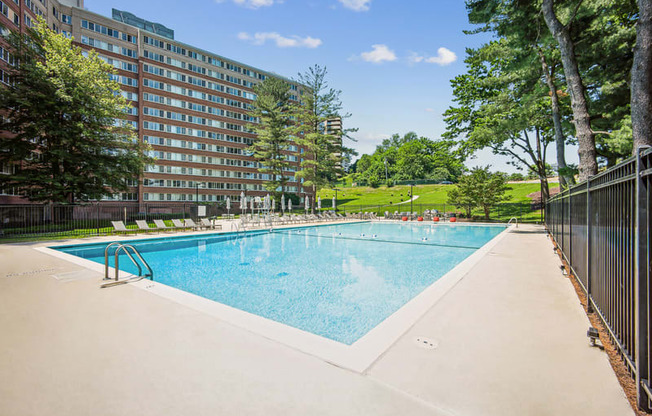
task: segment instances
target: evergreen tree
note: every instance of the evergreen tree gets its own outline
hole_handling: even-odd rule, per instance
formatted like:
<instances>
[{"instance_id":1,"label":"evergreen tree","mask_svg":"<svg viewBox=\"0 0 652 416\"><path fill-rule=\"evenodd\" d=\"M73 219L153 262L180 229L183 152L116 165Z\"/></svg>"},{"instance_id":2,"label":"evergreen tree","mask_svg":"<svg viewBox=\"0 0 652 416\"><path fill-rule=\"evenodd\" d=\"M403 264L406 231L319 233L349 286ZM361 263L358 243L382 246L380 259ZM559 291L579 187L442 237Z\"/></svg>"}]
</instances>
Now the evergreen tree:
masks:
<instances>
[{"instance_id":1,"label":"evergreen tree","mask_svg":"<svg viewBox=\"0 0 652 416\"><path fill-rule=\"evenodd\" d=\"M327 127L327 120L337 118L344 119L349 117L349 114L342 114L342 103L340 97L341 91L330 88L326 80L327 69L316 64L303 74L298 74L298 80L305 88L304 93L301 97L301 103L295 107L295 142L305 149L300 171L296 173L297 178L303 179L303 186L311 188L315 196L321 188L332 186L343 173L342 166L342 155L352 151L343 145L343 138L350 138L349 133L358 130L350 128L334 131L330 131ZM315 198L311 199L311 208L314 213Z\"/></svg>"},{"instance_id":2,"label":"evergreen tree","mask_svg":"<svg viewBox=\"0 0 652 416\"><path fill-rule=\"evenodd\" d=\"M270 77L254 88L256 97L249 115L257 119L258 123L247 126L254 131L258 137L250 147L254 157L264 166L259 171L270 175L271 179L265 181L265 188L279 199L289 178L284 174L290 164L287 157L291 143L291 120L290 87L288 83L282 80Z\"/></svg>"},{"instance_id":3,"label":"evergreen tree","mask_svg":"<svg viewBox=\"0 0 652 416\"><path fill-rule=\"evenodd\" d=\"M118 83L112 79L115 69L100 59L95 51L89 51L86 58L80 48L73 46L71 40L48 29L45 22L41 18L33 30L28 28L24 34L11 33L6 36L15 64L10 70L11 84L0 88L0 105L5 115L0 122L0 129L10 133L0 140L0 162L19 166L13 175L0 175L0 186L20 188L30 200L66 203L96 199L127 189L127 181L138 178L147 163L153 160L145 156L146 147L138 141L130 125L120 121L130 105L121 94Z\"/></svg>"}]
</instances>

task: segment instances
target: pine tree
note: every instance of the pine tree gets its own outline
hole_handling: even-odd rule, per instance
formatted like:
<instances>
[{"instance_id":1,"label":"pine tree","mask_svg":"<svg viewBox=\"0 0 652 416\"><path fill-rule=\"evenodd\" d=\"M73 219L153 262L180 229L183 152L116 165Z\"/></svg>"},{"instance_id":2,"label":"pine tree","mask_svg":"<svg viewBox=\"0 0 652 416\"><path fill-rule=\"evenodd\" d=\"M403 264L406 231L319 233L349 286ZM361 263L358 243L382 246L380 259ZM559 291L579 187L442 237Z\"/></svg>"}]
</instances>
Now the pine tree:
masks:
<instances>
[{"instance_id":1,"label":"pine tree","mask_svg":"<svg viewBox=\"0 0 652 416\"><path fill-rule=\"evenodd\" d=\"M301 99L301 103L295 106L295 141L305 149L301 169L295 176L304 180L303 186L311 188L314 196L321 188L332 186L343 173L342 166L342 155L353 151L343 146L342 140L349 137L350 133L358 130L350 128L332 131L327 128L327 120L338 118L343 119L349 117L349 114L341 114L342 104L340 97L341 91L330 88L326 80L327 70L317 64L298 76L298 82L307 88ZM314 198L312 198L311 205L314 212Z\"/></svg>"},{"instance_id":2,"label":"pine tree","mask_svg":"<svg viewBox=\"0 0 652 416\"><path fill-rule=\"evenodd\" d=\"M290 87L287 82L274 78L269 78L255 87L256 98L249 115L257 119L258 123L247 126L254 131L258 137L250 147L254 156L263 166L259 171L270 175L270 179L265 182L265 188L279 199L289 178L284 174L290 165L287 157L291 143L291 119L292 114L290 100Z\"/></svg>"}]
</instances>

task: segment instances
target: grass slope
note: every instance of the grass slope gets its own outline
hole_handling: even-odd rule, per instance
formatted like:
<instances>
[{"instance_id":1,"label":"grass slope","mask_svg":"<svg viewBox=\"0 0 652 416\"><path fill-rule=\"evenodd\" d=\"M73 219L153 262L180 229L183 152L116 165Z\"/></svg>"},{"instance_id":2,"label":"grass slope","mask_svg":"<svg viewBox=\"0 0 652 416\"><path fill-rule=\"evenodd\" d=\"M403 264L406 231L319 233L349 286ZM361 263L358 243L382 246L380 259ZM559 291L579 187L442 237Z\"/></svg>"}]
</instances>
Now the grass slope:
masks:
<instances>
[{"instance_id":1,"label":"grass slope","mask_svg":"<svg viewBox=\"0 0 652 416\"><path fill-rule=\"evenodd\" d=\"M385 187L374 188L366 187L344 188L338 190L337 200L338 207L342 206L367 205L380 205L395 204L400 202L409 200L408 194L410 190L410 186L401 185L389 188ZM419 196L414 204L447 204L447 192L455 185L418 185L413 187L414 194ZM506 193L511 198L506 202L511 203L518 203L531 202L527 195L540 190L540 185L537 183L516 183L514 184L509 184L510 190ZM333 190L325 189L318 194L322 199L322 207L326 208L331 206L331 200L335 193ZM550 188L557 187L558 183L553 183Z\"/></svg>"}]
</instances>

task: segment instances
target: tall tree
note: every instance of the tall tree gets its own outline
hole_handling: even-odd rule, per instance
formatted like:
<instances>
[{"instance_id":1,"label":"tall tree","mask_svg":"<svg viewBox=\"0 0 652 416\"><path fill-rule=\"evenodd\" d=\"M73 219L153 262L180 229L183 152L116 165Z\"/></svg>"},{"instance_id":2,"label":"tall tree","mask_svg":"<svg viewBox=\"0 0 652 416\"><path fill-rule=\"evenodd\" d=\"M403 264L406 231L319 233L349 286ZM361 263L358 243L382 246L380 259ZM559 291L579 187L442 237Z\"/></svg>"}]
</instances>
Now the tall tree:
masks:
<instances>
[{"instance_id":1,"label":"tall tree","mask_svg":"<svg viewBox=\"0 0 652 416\"><path fill-rule=\"evenodd\" d=\"M637 35L631 74L631 112L634 155L639 146L652 146L652 0L638 0L639 12L639 20L636 27Z\"/></svg>"},{"instance_id":2,"label":"tall tree","mask_svg":"<svg viewBox=\"0 0 652 416\"><path fill-rule=\"evenodd\" d=\"M90 51L87 58L82 53L81 49L73 45L71 40L48 29L44 21L40 19L34 30L28 28L24 34L10 33L5 37L16 63L10 70L12 83L0 89L0 105L5 115L0 122L0 129L11 133L0 139L0 162L19 165L16 174L0 176L0 186L9 186L22 189L30 200L66 203L95 199L128 189L126 181L136 179L151 159L145 156L146 147L138 141L130 125L119 122L130 105L121 94L118 83L110 78L115 72L113 67L100 59L95 51Z\"/></svg>"},{"instance_id":3,"label":"tall tree","mask_svg":"<svg viewBox=\"0 0 652 416\"><path fill-rule=\"evenodd\" d=\"M558 43L568 89L570 93L574 122L579 148L578 152L580 161L580 180L584 180L591 176L596 174L598 170L594 131L591 127L591 121L585 87L580 73L575 50L575 45L571 37L569 26L572 22L581 4L581 0L565 25L561 23L554 10L554 0L542 0L542 13L550 31Z\"/></svg>"},{"instance_id":4,"label":"tall tree","mask_svg":"<svg viewBox=\"0 0 652 416\"><path fill-rule=\"evenodd\" d=\"M504 38L485 45L477 50L468 50L468 56L465 60L468 72L451 80L455 104L444 113L447 129L444 137L458 140L462 149L470 155L482 148L490 148L494 153L510 157L511 163L518 167L537 172L541 183L542 197L545 201L549 194L546 168L546 151L548 146L554 139L550 126L550 109L547 105L544 87L539 81L541 69L536 65L526 65L514 71L514 62L522 58ZM536 55L529 56L536 63Z\"/></svg>"},{"instance_id":5,"label":"tall tree","mask_svg":"<svg viewBox=\"0 0 652 416\"><path fill-rule=\"evenodd\" d=\"M540 9L535 2L520 0L515 1L493 0L466 0L470 23L481 25L478 29L466 33L484 32L491 31L499 35L510 46L515 57L511 63L511 71L521 71L534 64L534 56L538 57L543 75L543 82L548 87L550 100L551 118L556 146L557 167L560 173L560 185L565 186L574 183L573 169L567 166L565 155L565 146L569 140L568 135L563 127L564 107L560 100L560 96L566 95L558 88L558 55L555 48L551 45L554 41L548 31L542 31L540 26L545 25L540 14Z\"/></svg>"},{"instance_id":6,"label":"tall tree","mask_svg":"<svg viewBox=\"0 0 652 416\"><path fill-rule=\"evenodd\" d=\"M327 128L327 120L336 118L345 119L351 115L342 113L343 106L340 97L341 91L331 88L326 80L327 68L315 65L303 73L298 74L298 82L305 87L300 104L295 107L294 119L295 123L295 140L298 145L302 146L305 150L301 164L301 169L295 176L304 180L303 186L311 188L314 196L323 187L332 186L343 173L342 166L342 154L351 151L344 146L343 139L350 138L349 134L358 129L346 128L334 131ZM311 203L311 209L314 213L315 202L313 197Z\"/></svg>"},{"instance_id":7,"label":"tall tree","mask_svg":"<svg viewBox=\"0 0 652 416\"><path fill-rule=\"evenodd\" d=\"M257 138L250 147L254 156L263 166L259 171L270 176L264 183L265 188L279 199L289 178L285 174L290 165L288 158L292 137L291 121L292 113L290 98L290 87L288 83L282 80L270 77L254 88L256 98L249 114L259 122L247 126L257 134Z\"/></svg>"}]
</instances>

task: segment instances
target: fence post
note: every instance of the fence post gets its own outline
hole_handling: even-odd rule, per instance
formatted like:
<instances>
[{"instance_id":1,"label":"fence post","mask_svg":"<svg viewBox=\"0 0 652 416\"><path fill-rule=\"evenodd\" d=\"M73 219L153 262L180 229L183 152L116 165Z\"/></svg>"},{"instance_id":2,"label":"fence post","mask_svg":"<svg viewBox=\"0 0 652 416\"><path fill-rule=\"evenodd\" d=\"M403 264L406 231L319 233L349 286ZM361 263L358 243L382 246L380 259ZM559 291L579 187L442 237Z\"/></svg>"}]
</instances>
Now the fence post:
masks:
<instances>
[{"instance_id":1,"label":"fence post","mask_svg":"<svg viewBox=\"0 0 652 416\"><path fill-rule=\"evenodd\" d=\"M100 205L98 202L96 205L96 232L98 236L100 233Z\"/></svg>"},{"instance_id":2,"label":"fence post","mask_svg":"<svg viewBox=\"0 0 652 416\"><path fill-rule=\"evenodd\" d=\"M649 336L648 331L649 301L647 268L648 270L647 258L648 254L647 239L648 228L647 223L648 218L647 195L648 190L642 174L642 152L650 147L646 146L637 148L636 157L636 183L635 188L636 196L635 201L636 205L635 210L635 260L634 274L636 305L635 322L635 334L636 352L635 356L637 400L640 408L648 410L649 399L642 385L648 383L649 376L648 371L649 350L648 341Z\"/></svg>"},{"instance_id":3,"label":"fence post","mask_svg":"<svg viewBox=\"0 0 652 416\"><path fill-rule=\"evenodd\" d=\"M591 202L590 179L589 177L586 186L586 228L587 226L586 237L586 272L587 284L586 282L587 300L587 313L592 313L593 309L591 301L592 284L591 283L591 267L592 263L591 258L591 237L592 239L591 226L592 223L591 218L592 217L591 210Z\"/></svg>"}]
</instances>

